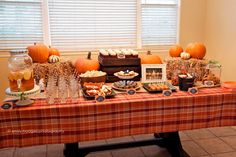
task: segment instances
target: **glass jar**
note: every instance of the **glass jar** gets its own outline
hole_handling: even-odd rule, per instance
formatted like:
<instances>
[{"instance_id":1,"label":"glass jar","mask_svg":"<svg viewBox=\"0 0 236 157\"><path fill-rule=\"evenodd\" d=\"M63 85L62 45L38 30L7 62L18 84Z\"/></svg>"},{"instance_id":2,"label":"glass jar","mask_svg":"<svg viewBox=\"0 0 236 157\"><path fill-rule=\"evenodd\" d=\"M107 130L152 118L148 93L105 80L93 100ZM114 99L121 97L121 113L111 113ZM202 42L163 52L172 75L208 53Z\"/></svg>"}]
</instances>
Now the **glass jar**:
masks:
<instances>
[{"instance_id":1,"label":"glass jar","mask_svg":"<svg viewBox=\"0 0 236 157\"><path fill-rule=\"evenodd\" d=\"M28 55L28 51L26 50L14 50L10 51L11 56L10 57L8 60L9 75L8 75L10 90L14 92L22 92L30 90L34 88L33 66L32 60L30 56Z\"/></svg>"},{"instance_id":2,"label":"glass jar","mask_svg":"<svg viewBox=\"0 0 236 157\"><path fill-rule=\"evenodd\" d=\"M206 70L205 75L204 75L202 80L204 85L208 85L209 87L209 83L211 86L216 86L220 85L221 81L220 82L221 76L221 65L216 62L216 63L213 62L212 64L211 62L206 66Z\"/></svg>"}]
</instances>

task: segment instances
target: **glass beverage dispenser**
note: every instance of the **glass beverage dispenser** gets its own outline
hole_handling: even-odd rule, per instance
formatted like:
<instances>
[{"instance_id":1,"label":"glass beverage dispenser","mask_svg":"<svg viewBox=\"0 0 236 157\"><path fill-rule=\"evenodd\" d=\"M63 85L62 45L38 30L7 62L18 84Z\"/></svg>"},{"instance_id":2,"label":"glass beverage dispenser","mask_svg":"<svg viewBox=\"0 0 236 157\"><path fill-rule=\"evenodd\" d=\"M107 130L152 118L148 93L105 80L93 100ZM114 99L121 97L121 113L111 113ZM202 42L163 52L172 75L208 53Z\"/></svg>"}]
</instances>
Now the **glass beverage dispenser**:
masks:
<instances>
[{"instance_id":1,"label":"glass beverage dispenser","mask_svg":"<svg viewBox=\"0 0 236 157\"><path fill-rule=\"evenodd\" d=\"M33 65L31 57L28 55L28 51L26 50L13 50L9 52L11 55L8 61L9 73L8 77L9 81L10 89L12 92L22 92L30 90L34 88L34 84L33 69L32 65Z\"/></svg>"}]
</instances>

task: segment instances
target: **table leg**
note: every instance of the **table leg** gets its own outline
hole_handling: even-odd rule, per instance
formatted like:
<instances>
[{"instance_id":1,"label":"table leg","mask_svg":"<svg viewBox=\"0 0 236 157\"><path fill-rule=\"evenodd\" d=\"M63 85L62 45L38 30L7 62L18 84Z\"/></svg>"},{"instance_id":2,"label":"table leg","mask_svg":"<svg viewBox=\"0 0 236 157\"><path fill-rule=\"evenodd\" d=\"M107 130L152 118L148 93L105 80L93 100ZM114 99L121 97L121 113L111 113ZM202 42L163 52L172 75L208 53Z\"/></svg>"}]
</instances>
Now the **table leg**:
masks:
<instances>
[{"instance_id":1,"label":"table leg","mask_svg":"<svg viewBox=\"0 0 236 157\"><path fill-rule=\"evenodd\" d=\"M84 154L84 153L79 151L79 144L78 142L76 143L66 143L64 146L64 152L63 152L65 157L84 157L88 154Z\"/></svg>"},{"instance_id":2,"label":"table leg","mask_svg":"<svg viewBox=\"0 0 236 157\"><path fill-rule=\"evenodd\" d=\"M166 148L172 156L173 157L190 157L185 152L182 147L178 132L172 132L168 133L154 133L155 138L144 140L128 142L117 143L111 144L107 144L94 146L84 147L80 148L78 142L76 143L69 143L65 144L64 155L66 157L84 157L91 152L109 150L124 148L136 147L150 145L158 145L158 146Z\"/></svg>"},{"instance_id":3,"label":"table leg","mask_svg":"<svg viewBox=\"0 0 236 157\"><path fill-rule=\"evenodd\" d=\"M163 145L161 145L162 148L163 146L164 144L164 146L169 152L172 156L173 157L191 157L183 150L180 139L178 132L170 132L168 133L161 133L159 134L162 139L163 139Z\"/></svg>"},{"instance_id":4,"label":"table leg","mask_svg":"<svg viewBox=\"0 0 236 157\"><path fill-rule=\"evenodd\" d=\"M157 139L161 139L160 142L155 143L155 145L159 146L160 147L165 148L166 146L165 142L164 142L162 137L161 137L159 133L154 133L154 138Z\"/></svg>"}]
</instances>

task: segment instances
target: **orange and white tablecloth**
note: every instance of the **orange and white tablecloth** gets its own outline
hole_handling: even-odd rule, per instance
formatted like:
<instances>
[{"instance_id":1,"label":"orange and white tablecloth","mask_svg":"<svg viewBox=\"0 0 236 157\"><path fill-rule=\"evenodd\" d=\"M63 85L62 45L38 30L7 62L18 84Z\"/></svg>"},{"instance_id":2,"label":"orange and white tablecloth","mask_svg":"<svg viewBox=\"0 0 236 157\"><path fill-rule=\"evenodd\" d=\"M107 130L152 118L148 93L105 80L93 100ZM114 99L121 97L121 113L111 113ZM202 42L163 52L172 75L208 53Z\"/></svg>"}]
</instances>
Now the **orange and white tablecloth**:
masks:
<instances>
[{"instance_id":1,"label":"orange and white tablecloth","mask_svg":"<svg viewBox=\"0 0 236 157\"><path fill-rule=\"evenodd\" d=\"M44 144L63 143L68 143L119 137L131 135L152 133L157 132L170 132L193 129L221 126L231 126L236 125L236 93L227 89L219 88L214 88L210 89L201 89L197 95L192 95L186 92L175 92L169 97L165 97L160 94L138 93L134 95L118 94L112 99L107 99L103 102L97 103L93 100L85 100L83 97L79 98L77 103L56 104L48 105L44 99L36 100L33 105L26 107L20 107L7 110L0 110L0 148L7 147L19 147Z\"/></svg>"}]
</instances>

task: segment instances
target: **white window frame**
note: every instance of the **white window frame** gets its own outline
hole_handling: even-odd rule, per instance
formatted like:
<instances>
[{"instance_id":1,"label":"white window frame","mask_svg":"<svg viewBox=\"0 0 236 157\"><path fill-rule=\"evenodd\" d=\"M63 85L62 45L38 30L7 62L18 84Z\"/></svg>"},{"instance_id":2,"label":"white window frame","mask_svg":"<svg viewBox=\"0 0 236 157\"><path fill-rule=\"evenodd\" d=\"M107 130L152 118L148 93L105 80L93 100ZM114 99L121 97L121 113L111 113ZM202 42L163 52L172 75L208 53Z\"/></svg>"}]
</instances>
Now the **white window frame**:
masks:
<instances>
[{"instance_id":1,"label":"white window frame","mask_svg":"<svg viewBox=\"0 0 236 157\"><path fill-rule=\"evenodd\" d=\"M43 29L42 27L43 31L43 38L44 44L49 45L51 45L51 37L50 33L51 35L50 28L49 13L49 9L48 0L42 0L42 19Z\"/></svg>"},{"instance_id":2,"label":"white window frame","mask_svg":"<svg viewBox=\"0 0 236 157\"><path fill-rule=\"evenodd\" d=\"M136 38L137 42L136 40L137 46L136 45L137 49L142 49L142 26L141 28L142 24L141 15L142 10L142 6L141 1L143 0L137 0L137 15L136 13L137 19L136 17L137 23Z\"/></svg>"},{"instance_id":3,"label":"white window frame","mask_svg":"<svg viewBox=\"0 0 236 157\"><path fill-rule=\"evenodd\" d=\"M142 21L141 16L142 8L142 4L141 0L137 0L137 7L136 22L137 26L136 31L136 40L137 46L136 44L136 49L141 50L149 50L151 49L155 51L156 50L158 50L158 52L167 52L168 48L168 46L148 46L142 45ZM43 29L43 40L44 44L49 45L51 45L51 37L49 15L49 5L48 0L42 0L42 22L43 26L42 31ZM176 39L177 44L179 42L180 26L180 14L181 0L178 0L177 22ZM74 55L72 54L78 55L78 51L76 52L68 52L62 54L64 55ZM6 54L2 53L1 56L6 56ZM79 54L83 54L83 52L79 52ZM7 56L9 56L8 54Z\"/></svg>"},{"instance_id":4,"label":"white window frame","mask_svg":"<svg viewBox=\"0 0 236 157\"><path fill-rule=\"evenodd\" d=\"M163 45L153 46L149 46L141 45L141 47L142 51L153 50L155 52L166 52L168 51L170 46L173 46L171 45ZM178 1L177 10L177 22L176 26L177 24L176 33L176 43L179 43L180 27L180 18L181 4L181 0L176 0ZM157 4L145 4L148 5L159 5ZM141 28L142 21L140 24L140 30ZM142 0L136 0L141 2L140 3L142 2L140 1ZM141 10L140 9L140 14L141 14ZM141 7L140 7L141 9L143 8ZM141 41L142 43L142 38ZM139 4L141 5L143 4L141 4ZM140 16L141 19L141 15Z\"/></svg>"}]
</instances>

